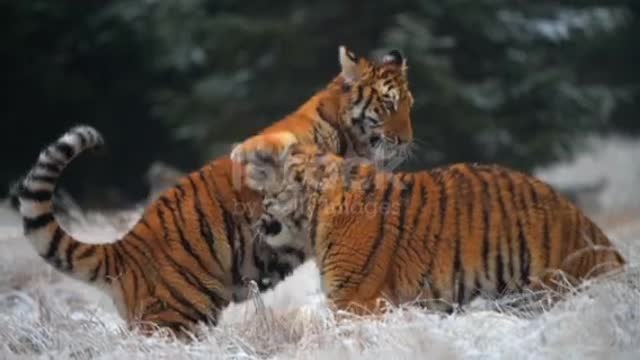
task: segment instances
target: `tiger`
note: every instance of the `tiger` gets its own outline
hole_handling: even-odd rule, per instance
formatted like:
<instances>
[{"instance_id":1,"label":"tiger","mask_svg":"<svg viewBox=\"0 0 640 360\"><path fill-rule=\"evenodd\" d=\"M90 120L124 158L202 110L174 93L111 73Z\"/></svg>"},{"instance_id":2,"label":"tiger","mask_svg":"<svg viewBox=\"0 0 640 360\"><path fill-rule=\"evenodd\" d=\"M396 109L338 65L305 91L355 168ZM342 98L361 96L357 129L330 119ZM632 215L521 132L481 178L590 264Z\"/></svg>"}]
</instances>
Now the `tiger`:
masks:
<instances>
[{"instance_id":1,"label":"tiger","mask_svg":"<svg viewBox=\"0 0 640 360\"><path fill-rule=\"evenodd\" d=\"M247 173L258 174L260 168L238 166L229 155L222 156L185 176L146 207L141 217L126 234L111 243L91 244L74 237L61 226L54 212L56 183L64 168L83 152L101 147L104 143L102 135L93 127L78 124L40 152L38 159L20 184L17 195L25 234L42 258L56 269L76 279L93 284L107 293L130 328L139 330L144 334L154 334L160 329L168 329L179 337L196 332L199 323L216 326L221 312L229 303L247 300L251 281L256 281L260 292L272 288L306 260L305 254L292 247L271 248L263 242L254 241L256 236L254 225L262 213L262 195L246 185ZM381 146L388 150L385 160L401 154L393 149L410 143L412 134L409 106L405 99L409 96L406 74L406 61L398 51L392 51L380 61L358 58L342 45L339 49L340 74L297 110L261 132L266 136L285 134L299 143L312 143L339 156L372 157ZM247 146L237 153L252 159L257 158L252 147ZM273 143L261 142L256 145L280 145L276 136Z\"/></svg>"},{"instance_id":2,"label":"tiger","mask_svg":"<svg viewBox=\"0 0 640 360\"><path fill-rule=\"evenodd\" d=\"M390 172L366 162L342 158L312 145L291 145L281 153L269 153L274 170L268 179L260 179L265 211L256 226L264 242L276 249L286 246L296 248L315 260L321 277L321 285L330 303L338 309L360 314L373 314L409 303L420 304L431 309L450 313L477 298L496 299L507 294L539 294L552 288L556 294L573 285L623 267L627 263L600 228L573 204L541 180L519 171L494 164L459 163L416 172ZM275 219L285 226L273 226Z\"/></svg>"},{"instance_id":3,"label":"tiger","mask_svg":"<svg viewBox=\"0 0 640 360\"><path fill-rule=\"evenodd\" d=\"M339 59L342 69L342 75L329 85L328 91L344 96L317 96L302 106L299 111L304 114L294 114L267 128L261 133L249 138L233 148L230 156L233 161L246 166L251 189L260 190L261 179L269 175L264 173L271 169L269 153L279 153L293 144L318 144L341 157L371 159L382 165L404 160L411 151L413 143L413 131L410 113L414 103L414 99L409 87L407 74L408 68L406 59L399 50L393 50L384 56L379 65L365 58L358 58L344 47L339 47Z\"/></svg>"}]
</instances>

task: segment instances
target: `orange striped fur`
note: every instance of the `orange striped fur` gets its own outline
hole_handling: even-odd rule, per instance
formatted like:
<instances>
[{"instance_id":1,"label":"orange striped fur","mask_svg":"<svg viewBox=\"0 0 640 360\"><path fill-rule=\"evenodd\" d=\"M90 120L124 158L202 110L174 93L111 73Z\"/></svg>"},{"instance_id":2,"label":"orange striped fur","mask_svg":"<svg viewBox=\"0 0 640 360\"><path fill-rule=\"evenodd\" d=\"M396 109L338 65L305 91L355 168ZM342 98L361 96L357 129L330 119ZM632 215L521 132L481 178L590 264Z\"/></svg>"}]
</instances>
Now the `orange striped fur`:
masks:
<instances>
[{"instance_id":1,"label":"orange striped fur","mask_svg":"<svg viewBox=\"0 0 640 360\"><path fill-rule=\"evenodd\" d=\"M494 165L456 164L427 171L391 173L377 170L374 166L340 158L311 146L292 146L283 157L279 190L267 191L264 203L266 211L261 223L264 240L275 248L288 245L315 257L327 296L340 308L354 306L353 311L372 311L380 299L396 305L418 300L433 308L450 310L454 304L464 305L479 295L491 298L504 294L552 286L561 274L575 283L624 266L625 261L598 226L572 204L543 182L520 172ZM292 229L297 228L295 235L271 230L266 226L275 219Z\"/></svg>"},{"instance_id":2,"label":"orange striped fur","mask_svg":"<svg viewBox=\"0 0 640 360\"><path fill-rule=\"evenodd\" d=\"M358 59L344 47L340 47L339 56L343 72L322 92L315 96L294 113L255 136L248 139L233 149L231 156L234 161L247 166L248 180L264 178L264 167L269 168L272 154L281 154L285 149L294 144L317 144L340 156L347 157L359 157L383 161L405 156L413 139L413 132L410 114L413 103L413 98L408 85L406 61L398 51L392 51L383 58L381 63L377 64L364 58ZM256 190L269 185L259 180L248 185Z\"/></svg>"},{"instance_id":3,"label":"orange striped fur","mask_svg":"<svg viewBox=\"0 0 640 360\"><path fill-rule=\"evenodd\" d=\"M158 326L168 328L180 334L182 329L191 331L198 322L217 324L219 313L232 301L243 301L248 295L247 280L257 281L260 291L272 287L306 259L304 253L291 247L272 248L254 240L256 234L252 226L262 214L262 196L246 186L245 175L250 169L235 165L228 156L217 159L185 177L148 207L137 224L119 240L106 244L90 244L74 237L60 226L53 211L52 195L58 179L67 165L83 151L103 144L102 136L92 127L80 126L72 129L42 151L36 163L20 185L19 198L25 233L40 255L55 268L75 278L101 287L112 297L120 313L132 327L141 327L146 333ZM276 135L275 142L292 137L296 143L309 143L339 155L373 157L373 149L383 144L393 154L411 139L411 125L408 109L404 59L396 52L392 52L377 66L365 59L358 60L342 47L339 52L343 72L298 110L262 133L266 136ZM250 158L255 155L248 146L235 153ZM387 101L385 110L379 108L381 101ZM398 83L404 87L401 92L397 87ZM374 81L379 74L381 83Z\"/></svg>"}]
</instances>

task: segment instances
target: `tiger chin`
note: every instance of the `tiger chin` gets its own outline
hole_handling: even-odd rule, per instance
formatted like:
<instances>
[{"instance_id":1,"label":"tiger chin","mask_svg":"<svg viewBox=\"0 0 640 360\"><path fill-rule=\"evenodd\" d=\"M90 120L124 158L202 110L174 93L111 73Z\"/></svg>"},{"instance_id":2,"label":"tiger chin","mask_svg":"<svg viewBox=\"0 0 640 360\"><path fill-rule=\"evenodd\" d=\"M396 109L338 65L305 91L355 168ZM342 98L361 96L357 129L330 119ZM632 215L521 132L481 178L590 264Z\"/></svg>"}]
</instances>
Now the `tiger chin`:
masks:
<instances>
[{"instance_id":1,"label":"tiger chin","mask_svg":"<svg viewBox=\"0 0 640 360\"><path fill-rule=\"evenodd\" d=\"M280 188L265 192L264 204L265 212L257 226L261 228L262 240L275 248L286 246L295 248L314 258L321 274L321 284L328 298L337 308L363 314L382 311L386 306L418 302L430 309L449 312L479 297L495 299L507 294L519 294L550 290L557 294L588 279L623 268L626 262L600 228L571 203L540 180L517 171L495 165L457 164L426 171L389 173L378 169L372 165L341 158L314 146L294 146L288 149L280 162L274 163L274 173L280 173ZM283 227L273 227L274 222L283 223Z\"/></svg>"},{"instance_id":2,"label":"tiger chin","mask_svg":"<svg viewBox=\"0 0 640 360\"><path fill-rule=\"evenodd\" d=\"M101 133L89 126L77 126L67 131L59 139L43 149L34 165L19 186L18 198L25 236L44 260L58 270L74 278L94 285L106 291L129 326L149 335L164 327L181 337L197 330L199 322L216 326L221 311L232 302L244 301L249 295L248 283L255 280L261 292L272 288L306 260L304 253L291 247L280 246L276 249L256 240L254 225L262 213L262 195L247 186L247 174L258 174L252 166L239 166L226 155L185 176L148 205L140 220L123 236L111 243L93 244L76 238L61 226L54 211L54 192L58 179L71 161L85 151L99 147L104 143ZM339 48L341 71L332 81L291 114L267 128L261 134L274 137L276 145L285 135L297 143L314 145L340 156L372 158L380 142L386 141L391 149L400 149L411 141L412 132L409 112L412 102L407 84L405 59L397 52L390 52L379 64L363 58L358 59L344 47ZM235 152L233 156L253 159L256 155L248 145Z\"/></svg>"}]
</instances>

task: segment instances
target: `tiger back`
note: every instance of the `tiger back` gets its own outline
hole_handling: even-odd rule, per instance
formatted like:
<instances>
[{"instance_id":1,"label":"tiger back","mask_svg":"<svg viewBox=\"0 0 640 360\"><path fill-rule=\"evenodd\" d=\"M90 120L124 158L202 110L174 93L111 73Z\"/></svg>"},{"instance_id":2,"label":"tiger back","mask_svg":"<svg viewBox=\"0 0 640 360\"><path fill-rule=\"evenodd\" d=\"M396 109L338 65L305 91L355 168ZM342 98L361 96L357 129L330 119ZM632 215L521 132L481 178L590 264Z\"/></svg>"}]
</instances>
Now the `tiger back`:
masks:
<instances>
[{"instance_id":1,"label":"tiger back","mask_svg":"<svg viewBox=\"0 0 640 360\"><path fill-rule=\"evenodd\" d=\"M293 146L280 164L283 182L277 191L265 192L264 204L266 212L260 222L264 239L269 245L294 247L315 258L327 296L338 307L367 312L375 309L381 299L396 305L414 301L426 302L433 309L451 310L453 306L466 304L479 295L492 299L508 293L520 293L527 289L562 289L565 279L570 286L623 267L625 261L600 228L575 206L542 181L517 171L494 165L457 164L427 171L398 173L382 172L373 166L340 158L312 146ZM274 219L293 228L304 236L286 236L267 227Z\"/></svg>"},{"instance_id":2,"label":"tiger back","mask_svg":"<svg viewBox=\"0 0 640 360\"><path fill-rule=\"evenodd\" d=\"M150 204L130 231L112 243L92 244L76 238L63 229L53 211L53 193L58 179L67 165L82 152L103 145L102 135L90 126L77 126L68 131L41 152L35 164L20 185L18 195L25 234L42 258L61 272L104 289L112 298L119 312L131 327L151 334L158 327L168 328L181 335L183 330L192 331L197 323L216 324L220 313L231 301L243 301L248 295L247 281L257 281L260 290L271 288L305 260L305 253L291 247L272 248L261 242L256 242L253 225L262 214L262 195L247 187L247 174L259 174L260 168L251 164L240 166L225 155L186 176ZM262 134L276 134L267 144L279 148L282 140L293 138L296 143L311 143L338 155L373 157L375 148L384 146L397 156L404 145L411 141L411 121L407 102L391 101L389 111L378 109L384 96L398 100L401 93L406 100L406 62L398 52L392 52L379 64L358 58L341 46L338 53L342 69L338 76L297 110ZM251 147L244 147L234 154L253 159L262 157ZM377 85L386 80L385 88L389 94L370 90Z\"/></svg>"}]
</instances>

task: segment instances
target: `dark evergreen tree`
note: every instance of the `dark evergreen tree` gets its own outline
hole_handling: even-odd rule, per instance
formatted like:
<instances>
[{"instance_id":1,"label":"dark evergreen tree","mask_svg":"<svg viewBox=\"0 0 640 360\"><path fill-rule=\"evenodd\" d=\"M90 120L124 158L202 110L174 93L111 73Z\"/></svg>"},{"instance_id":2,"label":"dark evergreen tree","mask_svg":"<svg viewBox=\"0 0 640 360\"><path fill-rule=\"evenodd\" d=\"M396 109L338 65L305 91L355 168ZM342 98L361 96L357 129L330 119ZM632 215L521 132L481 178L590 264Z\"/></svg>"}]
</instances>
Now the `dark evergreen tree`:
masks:
<instances>
[{"instance_id":1,"label":"dark evergreen tree","mask_svg":"<svg viewBox=\"0 0 640 360\"><path fill-rule=\"evenodd\" d=\"M77 166L70 175L70 187L83 189L75 194L88 194L106 186L123 189L134 199L144 194L144 173L152 160L166 160L187 170L229 150L230 145L287 114L337 74L337 45L344 44L363 55L375 55L390 48L400 48L409 58L411 84L416 100L413 116L419 148L409 167L427 167L454 161L492 161L527 170L569 153L574 139L589 131L619 131L631 133L640 131L640 76L636 68L640 55L637 39L640 34L640 4L633 0L570 0L559 2L543 0L482 0L316 1L279 0L264 2L185 0L142 1L116 0L75 3L43 1L3 2L0 7L6 30L2 33L7 100L1 128L8 138L1 146L7 158L0 180L7 183L25 171L41 146L72 123L83 122L98 126L110 144L108 156Z\"/></svg>"}]
</instances>

